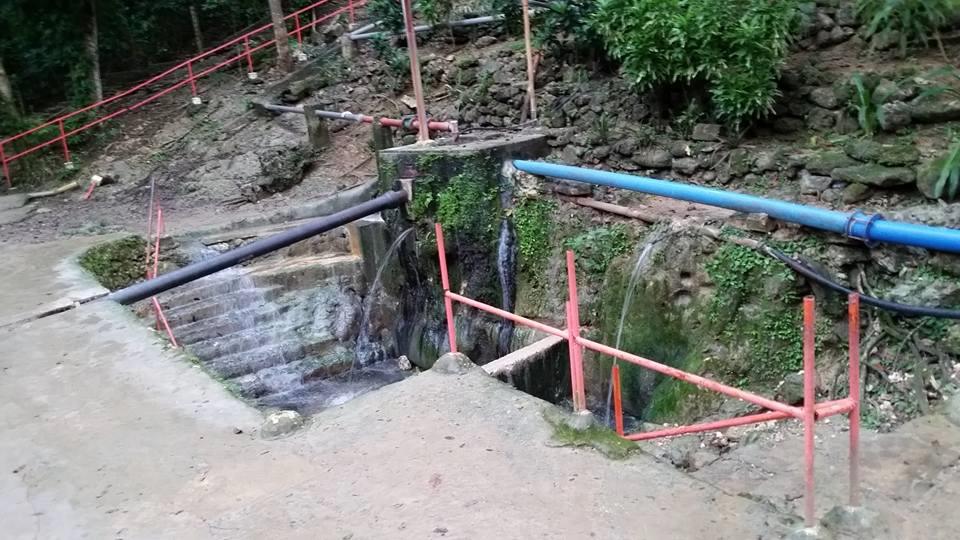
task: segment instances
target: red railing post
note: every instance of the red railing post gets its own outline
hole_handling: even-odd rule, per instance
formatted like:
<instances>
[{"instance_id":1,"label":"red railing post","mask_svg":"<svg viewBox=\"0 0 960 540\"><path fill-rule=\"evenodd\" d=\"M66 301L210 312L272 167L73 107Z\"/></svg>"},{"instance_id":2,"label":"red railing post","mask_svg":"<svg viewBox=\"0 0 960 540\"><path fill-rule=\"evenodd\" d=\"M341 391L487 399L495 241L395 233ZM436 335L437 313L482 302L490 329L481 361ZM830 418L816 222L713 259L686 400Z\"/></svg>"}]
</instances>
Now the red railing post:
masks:
<instances>
[{"instance_id":1,"label":"red railing post","mask_svg":"<svg viewBox=\"0 0 960 540\"><path fill-rule=\"evenodd\" d=\"M197 88L193 70L192 65L192 59L187 61L188 81L189 79L191 90L192 96L197 97Z\"/></svg>"},{"instance_id":2,"label":"red railing post","mask_svg":"<svg viewBox=\"0 0 960 540\"><path fill-rule=\"evenodd\" d=\"M64 122L62 118L58 120L58 125L60 133L60 138L65 159L65 164L69 164L71 161L70 150L69 152Z\"/></svg>"},{"instance_id":3,"label":"red railing post","mask_svg":"<svg viewBox=\"0 0 960 540\"><path fill-rule=\"evenodd\" d=\"M12 187L12 182L6 157L4 148L4 144L0 141L0 165L2 165L2 169L6 188L9 189Z\"/></svg>"},{"instance_id":4,"label":"red railing post","mask_svg":"<svg viewBox=\"0 0 960 540\"><path fill-rule=\"evenodd\" d=\"M848 298L849 382L848 380L849 393L848 397L852 403L852 407L849 413L849 491L849 505L855 507L860 505L859 456L860 408L860 302L858 293L851 293Z\"/></svg>"},{"instance_id":5,"label":"red railing post","mask_svg":"<svg viewBox=\"0 0 960 540\"><path fill-rule=\"evenodd\" d=\"M572 250L568 250L566 254L568 286L568 298L569 302L568 319L569 346L572 365L571 381L573 385L573 400L575 412L586 410L585 392L583 374L583 348L580 343L579 302L577 288L574 254Z\"/></svg>"},{"instance_id":6,"label":"red railing post","mask_svg":"<svg viewBox=\"0 0 960 540\"><path fill-rule=\"evenodd\" d=\"M456 332L452 301L449 295L450 288L442 227L440 223L435 223L435 230L437 241L439 262L441 274L441 278L444 295L444 302L446 314L449 344L450 342L450 352L457 353Z\"/></svg>"},{"instance_id":7,"label":"red railing post","mask_svg":"<svg viewBox=\"0 0 960 540\"><path fill-rule=\"evenodd\" d=\"M355 10L353 0L348 0L349 18L349 19L351 26L356 23L355 22Z\"/></svg>"},{"instance_id":8,"label":"red railing post","mask_svg":"<svg viewBox=\"0 0 960 540\"><path fill-rule=\"evenodd\" d=\"M804 392L803 420L804 426L804 476L805 482L804 505L804 512L805 526L811 528L815 526L814 473L815 427L816 413L815 330L815 312L814 299L811 295L803 299L803 370Z\"/></svg>"},{"instance_id":9,"label":"red railing post","mask_svg":"<svg viewBox=\"0 0 960 540\"><path fill-rule=\"evenodd\" d=\"M244 36L244 54L245 54L248 66L248 76L252 76L251 74L255 72L251 53L249 40L249 36Z\"/></svg>"},{"instance_id":10,"label":"red railing post","mask_svg":"<svg viewBox=\"0 0 960 540\"><path fill-rule=\"evenodd\" d=\"M622 437L624 436L624 429L621 388L620 372L618 364L614 363L612 367L613 397L614 404L615 424L617 434Z\"/></svg>"},{"instance_id":11,"label":"red railing post","mask_svg":"<svg viewBox=\"0 0 960 540\"><path fill-rule=\"evenodd\" d=\"M302 51L302 31L300 19L300 14L298 13L294 15L295 25L295 33L297 40L298 44Z\"/></svg>"}]
</instances>

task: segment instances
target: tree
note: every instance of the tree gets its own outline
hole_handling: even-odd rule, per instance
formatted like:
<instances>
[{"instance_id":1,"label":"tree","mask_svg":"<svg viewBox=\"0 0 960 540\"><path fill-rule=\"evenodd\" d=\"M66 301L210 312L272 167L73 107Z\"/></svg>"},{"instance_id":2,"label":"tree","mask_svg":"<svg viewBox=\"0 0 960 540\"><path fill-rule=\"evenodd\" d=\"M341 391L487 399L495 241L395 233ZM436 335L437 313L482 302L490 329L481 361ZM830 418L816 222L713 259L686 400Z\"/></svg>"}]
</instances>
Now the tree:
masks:
<instances>
[{"instance_id":1,"label":"tree","mask_svg":"<svg viewBox=\"0 0 960 540\"><path fill-rule=\"evenodd\" d=\"M103 88L100 68L99 45L99 36L96 4L97 0L84 0L83 4L85 25L84 38L84 47L87 58L91 88L91 96L94 101L98 102L103 100Z\"/></svg>"},{"instance_id":2,"label":"tree","mask_svg":"<svg viewBox=\"0 0 960 540\"><path fill-rule=\"evenodd\" d=\"M191 1L188 6L192 24L197 51L201 53L204 49L204 43L200 23L199 13L196 2Z\"/></svg>"},{"instance_id":3,"label":"tree","mask_svg":"<svg viewBox=\"0 0 960 540\"><path fill-rule=\"evenodd\" d=\"M0 58L0 106L8 109L10 113L16 116L17 112L12 85L5 69L2 55Z\"/></svg>"},{"instance_id":4,"label":"tree","mask_svg":"<svg viewBox=\"0 0 960 540\"><path fill-rule=\"evenodd\" d=\"M281 71L288 73L293 70L293 60L291 50L289 44L289 39L284 19L284 14L281 0L268 0L275 35L277 54L278 54L277 65Z\"/></svg>"}]
</instances>

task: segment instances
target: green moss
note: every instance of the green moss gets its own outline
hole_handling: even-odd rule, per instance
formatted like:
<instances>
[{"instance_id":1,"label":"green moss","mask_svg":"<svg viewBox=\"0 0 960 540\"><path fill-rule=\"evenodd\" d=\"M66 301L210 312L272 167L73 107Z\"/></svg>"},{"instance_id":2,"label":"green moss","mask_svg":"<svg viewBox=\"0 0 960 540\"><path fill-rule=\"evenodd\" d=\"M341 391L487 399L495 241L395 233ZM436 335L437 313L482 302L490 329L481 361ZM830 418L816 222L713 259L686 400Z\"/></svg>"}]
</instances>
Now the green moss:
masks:
<instances>
[{"instance_id":1,"label":"green moss","mask_svg":"<svg viewBox=\"0 0 960 540\"><path fill-rule=\"evenodd\" d=\"M729 350L729 354L741 358L726 362L726 376L738 379L732 382L748 386L779 381L786 373L800 369L802 362L802 342L801 313L795 288L796 279L792 272L774 260L746 247L728 243L720 248L707 264L706 269L716 287L716 292L707 312L708 325Z\"/></svg>"},{"instance_id":2,"label":"green moss","mask_svg":"<svg viewBox=\"0 0 960 540\"><path fill-rule=\"evenodd\" d=\"M481 241L495 239L499 217L498 189L495 184L491 186L484 176L473 173L465 172L452 178L445 188L436 197L436 218L449 231L459 233L472 240Z\"/></svg>"},{"instance_id":3,"label":"green moss","mask_svg":"<svg viewBox=\"0 0 960 540\"><path fill-rule=\"evenodd\" d=\"M625 254L629 251L632 244L632 236L627 227L621 224L594 228L577 235L566 243L567 248L575 252L579 269L595 277L600 277L604 275L611 262L617 257Z\"/></svg>"},{"instance_id":4,"label":"green moss","mask_svg":"<svg viewBox=\"0 0 960 540\"><path fill-rule=\"evenodd\" d=\"M545 418L553 428L553 441L561 446L582 447L590 447L600 452L608 458L618 460L625 459L640 449L636 444L619 436L613 431L607 428L595 425L585 430L575 430L561 420L550 418L545 413Z\"/></svg>"},{"instance_id":5,"label":"green moss","mask_svg":"<svg viewBox=\"0 0 960 540\"><path fill-rule=\"evenodd\" d=\"M93 275L101 284L109 289L114 290L128 286L142 279L146 272L146 263L145 259L146 241L137 235L124 238L95 246L86 251L79 259L79 265Z\"/></svg>"},{"instance_id":6,"label":"green moss","mask_svg":"<svg viewBox=\"0 0 960 540\"><path fill-rule=\"evenodd\" d=\"M518 241L519 260L520 270L534 281L539 282L540 275L544 272L546 260L551 250L551 233L553 226L552 213L556 206L553 202L540 199L524 198L517 202L513 211L513 220Z\"/></svg>"}]
</instances>

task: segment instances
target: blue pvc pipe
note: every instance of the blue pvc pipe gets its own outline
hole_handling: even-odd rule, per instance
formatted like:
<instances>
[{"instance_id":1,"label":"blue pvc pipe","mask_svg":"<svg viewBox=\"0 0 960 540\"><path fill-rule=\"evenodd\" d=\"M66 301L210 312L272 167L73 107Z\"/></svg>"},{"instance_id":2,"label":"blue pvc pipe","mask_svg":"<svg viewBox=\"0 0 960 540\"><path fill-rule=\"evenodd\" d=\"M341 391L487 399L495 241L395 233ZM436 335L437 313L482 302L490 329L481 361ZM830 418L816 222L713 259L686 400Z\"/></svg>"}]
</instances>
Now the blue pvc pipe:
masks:
<instances>
[{"instance_id":1,"label":"blue pvc pipe","mask_svg":"<svg viewBox=\"0 0 960 540\"><path fill-rule=\"evenodd\" d=\"M864 241L869 245L876 242L882 242L912 246L947 252L960 253L960 230L915 224L888 221L878 214L869 216L858 211L846 213L772 199L686 184L631 175L535 161L516 160L512 163L517 169L527 173L625 189L749 213L763 213L780 220L841 234Z\"/></svg>"}]
</instances>

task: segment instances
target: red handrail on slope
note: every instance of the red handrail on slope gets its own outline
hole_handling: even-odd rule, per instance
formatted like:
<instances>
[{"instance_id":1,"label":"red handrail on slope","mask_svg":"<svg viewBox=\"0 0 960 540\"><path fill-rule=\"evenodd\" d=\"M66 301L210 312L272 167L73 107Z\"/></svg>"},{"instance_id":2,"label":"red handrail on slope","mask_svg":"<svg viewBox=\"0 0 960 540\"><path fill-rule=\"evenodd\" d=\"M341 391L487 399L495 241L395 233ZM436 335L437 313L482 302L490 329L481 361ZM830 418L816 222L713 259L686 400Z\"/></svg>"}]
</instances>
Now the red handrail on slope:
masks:
<instances>
[{"instance_id":1,"label":"red handrail on slope","mask_svg":"<svg viewBox=\"0 0 960 540\"><path fill-rule=\"evenodd\" d=\"M248 72L254 72L253 53L275 44L275 39L271 38L251 47L251 39L265 32L272 31L272 23L267 23L184 61L134 86L115 95L52 119L35 127L0 141L0 164L7 188L13 186L9 163L60 142L66 163L72 161L67 139L109 120L143 106L186 85L190 85L192 95L197 96L196 81L226 66L243 59L247 61ZM65 122L81 114L104 107L131 95L181 70L186 70L186 77L132 105L121 108L98 117L77 128L66 131ZM293 21L292 35L302 44L302 33L342 13L349 13L352 19L356 7L362 6L367 0L346 0L348 4L302 25L299 16L331 1L320 0L283 18L288 24ZM8 148L10 144L52 126L58 126L58 133L48 139L18 151ZM243 47L243 52L199 72L194 72L197 63L240 43Z\"/></svg>"},{"instance_id":2,"label":"red handrail on slope","mask_svg":"<svg viewBox=\"0 0 960 540\"><path fill-rule=\"evenodd\" d=\"M848 414L850 421L849 452L850 504L855 507L859 502L859 296L855 293L849 294L849 393L847 398L816 403L815 362L815 319L814 298L810 295L803 300L803 362L804 398L802 407L789 405L742 390L581 337L580 333L575 263L573 251L567 251L568 298L566 312L566 330L553 327L451 292L442 227L438 222L435 228L451 353L456 351L456 334L452 301L457 302L566 340L569 348L573 408L577 412L586 411L582 349L587 349L608 356L763 407L768 411L745 416L704 423L629 434L623 433L623 416L620 392L619 368L615 365L613 370L615 418L616 431L621 437L635 441L684 435L776 420L795 419L804 422L804 520L807 527L815 526L814 487L814 430L816 421L836 414Z\"/></svg>"}]
</instances>

